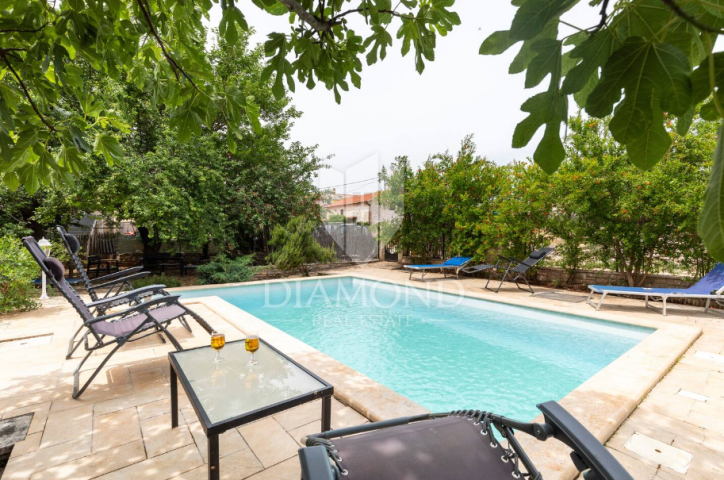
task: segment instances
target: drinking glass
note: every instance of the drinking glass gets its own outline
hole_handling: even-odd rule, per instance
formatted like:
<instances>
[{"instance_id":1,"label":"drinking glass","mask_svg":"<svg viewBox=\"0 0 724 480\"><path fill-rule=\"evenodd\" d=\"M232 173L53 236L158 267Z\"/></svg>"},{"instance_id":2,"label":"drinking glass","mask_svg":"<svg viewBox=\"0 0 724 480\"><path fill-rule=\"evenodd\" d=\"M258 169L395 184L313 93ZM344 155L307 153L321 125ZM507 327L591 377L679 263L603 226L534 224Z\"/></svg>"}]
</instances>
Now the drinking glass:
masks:
<instances>
[{"instance_id":1,"label":"drinking glass","mask_svg":"<svg viewBox=\"0 0 724 480\"><path fill-rule=\"evenodd\" d=\"M251 358L247 364L247 365L252 366L259 363L254 359L254 352L258 351L259 345L259 336L255 334L247 336L245 340L245 350L251 353Z\"/></svg>"},{"instance_id":2,"label":"drinking glass","mask_svg":"<svg viewBox=\"0 0 724 480\"><path fill-rule=\"evenodd\" d=\"M221 332L214 331L211 335L211 348L216 351L216 356L212 362L217 364L224 361L224 359L220 357L220 350L224 347L225 343L225 334Z\"/></svg>"}]
</instances>

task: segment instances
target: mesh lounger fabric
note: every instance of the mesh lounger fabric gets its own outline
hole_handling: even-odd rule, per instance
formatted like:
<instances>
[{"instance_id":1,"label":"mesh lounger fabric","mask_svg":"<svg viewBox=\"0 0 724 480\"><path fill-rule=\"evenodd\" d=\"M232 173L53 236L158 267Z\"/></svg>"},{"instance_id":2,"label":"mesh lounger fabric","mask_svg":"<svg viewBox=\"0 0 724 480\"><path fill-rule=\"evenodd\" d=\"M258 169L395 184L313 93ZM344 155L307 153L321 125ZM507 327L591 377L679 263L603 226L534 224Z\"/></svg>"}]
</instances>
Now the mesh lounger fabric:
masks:
<instances>
[{"instance_id":1,"label":"mesh lounger fabric","mask_svg":"<svg viewBox=\"0 0 724 480\"><path fill-rule=\"evenodd\" d=\"M473 257L454 257L441 264L435 264L413 265L406 265L405 268L410 269L428 269L449 268L453 269L464 265L470 261Z\"/></svg>"},{"instance_id":2,"label":"mesh lounger fabric","mask_svg":"<svg viewBox=\"0 0 724 480\"><path fill-rule=\"evenodd\" d=\"M140 313L115 322L100 322L93 325L94 330L101 335L106 335L116 337L127 335L137 328L140 324L146 320L146 314ZM151 315L160 323L173 319L182 315L187 312L183 308L177 305L169 305L171 306L157 308L150 310ZM154 324L150 323L143 329L152 327Z\"/></svg>"},{"instance_id":3,"label":"mesh lounger fabric","mask_svg":"<svg viewBox=\"0 0 724 480\"><path fill-rule=\"evenodd\" d=\"M512 480L513 462L504 463L501 457L504 453L500 444L492 449L490 436L481 435L482 424L477 425L466 417L446 417L438 419L419 422L399 427L379 430L361 435L337 439L333 442L342 460L341 464L349 473L343 478L351 480L441 480L450 478L492 480ZM499 433L495 439L501 440Z\"/></svg>"}]
</instances>

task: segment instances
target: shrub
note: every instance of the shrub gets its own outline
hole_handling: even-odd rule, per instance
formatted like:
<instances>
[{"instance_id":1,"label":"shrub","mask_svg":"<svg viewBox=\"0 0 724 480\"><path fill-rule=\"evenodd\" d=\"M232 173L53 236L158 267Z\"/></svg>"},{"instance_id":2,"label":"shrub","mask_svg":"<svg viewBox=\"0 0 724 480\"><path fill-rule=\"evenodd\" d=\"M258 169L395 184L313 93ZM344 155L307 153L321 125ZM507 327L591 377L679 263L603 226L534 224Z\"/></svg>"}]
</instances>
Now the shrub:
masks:
<instances>
[{"instance_id":1,"label":"shrub","mask_svg":"<svg viewBox=\"0 0 724 480\"><path fill-rule=\"evenodd\" d=\"M344 215L340 214L333 214L328 217L326 221L332 223L342 223L346 221L346 217Z\"/></svg>"},{"instance_id":2,"label":"shrub","mask_svg":"<svg viewBox=\"0 0 724 480\"><path fill-rule=\"evenodd\" d=\"M0 314L8 313L16 311L27 311L40 307L32 281L40 274L40 269L18 239L12 236L5 236L0 238Z\"/></svg>"},{"instance_id":3,"label":"shrub","mask_svg":"<svg viewBox=\"0 0 724 480\"><path fill-rule=\"evenodd\" d=\"M334 250L322 247L316 240L313 235L316 226L315 222L299 216L293 218L285 225L277 225L273 230L269 243L277 248L269 257L269 261L279 269L285 272L299 271L305 276L309 275L305 264L316 262L327 262L333 260L335 256Z\"/></svg>"},{"instance_id":4,"label":"shrub","mask_svg":"<svg viewBox=\"0 0 724 480\"><path fill-rule=\"evenodd\" d=\"M164 274L159 274L155 275L150 275L134 281L131 283L134 289L145 287L151 285L164 285L169 288L179 287L182 285L181 281L178 277L174 276L167 276Z\"/></svg>"},{"instance_id":5,"label":"shrub","mask_svg":"<svg viewBox=\"0 0 724 480\"><path fill-rule=\"evenodd\" d=\"M215 257L207 264L198 266L197 271L199 278L199 284L212 284L237 283L249 281L257 271L257 267L252 266L254 259L253 255L248 255L235 258L230 258L224 254L220 254Z\"/></svg>"}]
</instances>

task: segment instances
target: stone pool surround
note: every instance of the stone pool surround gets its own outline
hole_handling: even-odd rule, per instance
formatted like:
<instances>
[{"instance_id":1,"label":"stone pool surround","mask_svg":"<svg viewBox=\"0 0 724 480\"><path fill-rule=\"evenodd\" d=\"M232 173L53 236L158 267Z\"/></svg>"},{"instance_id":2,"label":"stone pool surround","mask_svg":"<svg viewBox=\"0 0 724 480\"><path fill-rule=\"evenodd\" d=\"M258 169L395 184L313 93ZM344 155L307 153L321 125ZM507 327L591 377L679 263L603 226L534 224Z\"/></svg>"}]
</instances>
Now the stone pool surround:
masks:
<instances>
[{"instance_id":1,"label":"stone pool surround","mask_svg":"<svg viewBox=\"0 0 724 480\"><path fill-rule=\"evenodd\" d=\"M572 314L586 318L647 327L655 330L652 334L565 396L560 403L602 442L606 442L653 388L701 334L702 328L665 321L654 321L632 315L624 321L616 313L596 312L585 304L573 311L557 302L543 302L528 295L529 303L524 306L557 313ZM428 410L409 399L258 318L216 296L185 299L186 305L202 304L243 332L254 331L270 343L335 386L335 396L371 420L375 421L424 413ZM349 277L461 295L473 298L520 306L520 298L473 291L453 279L437 282L402 281L398 278L362 273L350 273L303 279L284 279L234 284L176 288L168 291L181 291L295 281L308 281ZM544 474L545 480L572 480L577 473L571 463L568 448L557 441L539 442L521 435L520 439L536 465ZM539 416L536 421L544 420Z\"/></svg>"}]
</instances>

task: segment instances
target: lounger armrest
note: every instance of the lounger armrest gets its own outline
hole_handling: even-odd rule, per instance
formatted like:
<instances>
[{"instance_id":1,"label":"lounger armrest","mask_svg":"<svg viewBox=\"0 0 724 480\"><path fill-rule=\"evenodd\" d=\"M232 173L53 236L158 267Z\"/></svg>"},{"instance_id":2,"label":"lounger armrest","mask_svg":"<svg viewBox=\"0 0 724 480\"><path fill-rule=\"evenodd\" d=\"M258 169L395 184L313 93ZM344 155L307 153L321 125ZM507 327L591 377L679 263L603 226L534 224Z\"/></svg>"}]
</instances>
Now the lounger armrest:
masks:
<instances>
[{"instance_id":1,"label":"lounger armrest","mask_svg":"<svg viewBox=\"0 0 724 480\"><path fill-rule=\"evenodd\" d=\"M314 446L299 449L298 453L302 471L301 480L334 480L334 476L326 449L322 446Z\"/></svg>"},{"instance_id":2,"label":"lounger armrest","mask_svg":"<svg viewBox=\"0 0 724 480\"><path fill-rule=\"evenodd\" d=\"M92 279L91 280L92 283L100 282L102 283L121 278L129 276L133 274L138 273L144 268L139 266L138 267L134 267L117 272Z\"/></svg>"},{"instance_id":3,"label":"lounger armrest","mask_svg":"<svg viewBox=\"0 0 724 480\"><path fill-rule=\"evenodd\" d=\"M498 257L503 260L507 261L507 262L519 264L523 262L513 257L506 257L502 255L499 255Z\"/></svg>"},{"instance_id":4,"label":"lounger armrest","mask_svg":"<svg viewBox=\"0 0 724 480\"><path fill-rule=\"evenodd\" d=\"M96 289L109 288L122 283L127 283L145 277L151 273L149 272L141 272L107 282L98 285L94 285L95 290Z\"/></svg>"},{"instance_id":5,"label":"lounger armrest","mask_svg":"<svg viewBox=\"0 0 724 480\"><path fill-rule=\"evenodd\" d=\"M577 468L582 469L591 468L603 475L600 480L634 480L630 475L613 456L594 436L557 402L550 401L537 406L544 416L547 424L554 428L553 437L570 447L575 453L572 457Z\"/></svg>"},{"instance_id":6,"label":"lounger armrest","mask_svg":"<svg viewBox=\"0 0 724 480\"><path fill-rule=\"evenodd\" d=\"M165 285L151 285L126 292L116 296L105 298L86 304L87 307L92 308L104 305L113 302L120 302L119 304L124 303L124 299L129 302L136 300L137 296L146 296L156 294L163 295L167 292L164 291Z\"/></svg>"},{"instance_id":7,"label":"lounger armrest","mask_svg":"<svg viewBox=\"0 0 724 480\"><path fill-rule=\"evenodd\" d=\"M85 322L88 326L102 321L105 321L135 313L141 312L149 309L149 308L158 306L162 304L166 304L170 305L175 304L179 304L180 295L168 295L145 302L131 307L121 311L114 312L100 316Z\"/></svg>"}]
</instances>

